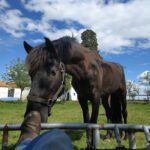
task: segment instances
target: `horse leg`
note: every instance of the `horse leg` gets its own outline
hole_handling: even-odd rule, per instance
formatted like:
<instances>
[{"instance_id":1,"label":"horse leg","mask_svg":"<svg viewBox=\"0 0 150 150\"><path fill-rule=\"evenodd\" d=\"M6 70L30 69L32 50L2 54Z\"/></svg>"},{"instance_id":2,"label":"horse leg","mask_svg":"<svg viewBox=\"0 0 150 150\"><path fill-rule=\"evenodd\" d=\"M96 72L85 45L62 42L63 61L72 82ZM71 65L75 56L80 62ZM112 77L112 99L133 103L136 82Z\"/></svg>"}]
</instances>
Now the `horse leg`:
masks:
<instances>
[{"instance_id":1,"label":"horse leg","mask_svg":"<svg viewBox=\"0 0 150 150\"><path fill-rule=\"evenodd\" d=\"M109 96L107 94L106 96L102 96L102 104L105 110L106 115L107 119L107 123L111 123L111 114L110 110L109 99L108 101Z\"/></svg>"},{"instance_id":2,"label":"horse leg","mask_svg":"<svg viewBox=\"0 0 150 150\"><path fill-rule=\"evenodd\" d=\"M111 107L112 119L112 123L122 123L122 107L121 109L122 105L121 107L121 101L119 96L119 92L121 91L116 91L116 92L112 94L111 99Z\"/></svg>"},{"instance_id":3,"label":"horse leg","mask_svg":"<svg viewBox=\"0 0 150 150\"><path fill-rule=\"evenodd\" d=\"M122 108L122 113L125 125L126 123L127 125L127 105L126 94L126 90L123 90L120 96ZM124 139L126 140L128 137L128 132L125 131L125 134Z\"/></svg>"},{"instance_id":4,"label":"horse leg","mask_svg":"<svg viewBox=\"0 0 150 150\"><path fill-rule=\"evenodd\" d=\"M92 112L90 122L93 123L97 123L99 111L100 99L101 98L97 99L94 99L92 102ZM91 145L90 149L95 149L95 147L93 147L94 145L93 137L91 141ZM92 132L92 138L93 136L93 130Z\"/></svg>"},{"instance_id":5,"label":"horse leg","mask_svg":"<svg viewBox=\"0 0 150 150\"><path fill-rule=\"evenodd\" d=\"M102 103L105 110L106 115L107 119L107 123L111 123L112 122L112 118L110 117L112 116L111 111L110 100L111 102L111 95L104 95L106 96L102 96ZM107 130L107 134L106 134L104 139L110 139L112 136L112 130Z\"/></svg>"},{"instance_id":6,"label":"horse leg","mask_svg":"<svg viewBox=\"0 0 150 150\"><path fill-rule=\"evenodd\" d=\"M111 95L111 107L112 119L112 123L116 123L114 124L118 123L120 124L121 122L122 124L122 117L121 104L118 93L118 91L114 93ZM122 131L120 134L121 138L122 136Z\"/></svg>"},{"instance_id":7,"label":"horse leg","mask_svg":"<svg viewBox=\"0 0 150 150\"><path fill-rule=\"evenodd\" d=\"M82 109L83 115L84 124L85 123L89 123L90 122L89 117L89 112L88 103L87 99L79 97L78 100L79 98L79 103ZM91 133L90 129L87 129L86 132L86 137L87 147L90 147L91 141Z\"/></svg>"}]
</instances>

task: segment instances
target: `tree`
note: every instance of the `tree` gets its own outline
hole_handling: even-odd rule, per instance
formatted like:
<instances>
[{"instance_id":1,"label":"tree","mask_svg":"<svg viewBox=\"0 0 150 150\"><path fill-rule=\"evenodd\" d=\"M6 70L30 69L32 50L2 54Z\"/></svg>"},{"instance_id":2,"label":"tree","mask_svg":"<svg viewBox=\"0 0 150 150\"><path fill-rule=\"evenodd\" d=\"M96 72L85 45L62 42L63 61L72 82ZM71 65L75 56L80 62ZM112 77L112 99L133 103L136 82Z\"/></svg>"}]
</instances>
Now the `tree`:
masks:
<instances>
[{"instance_id":1,"label":"tree","mask_svg":"<svg viewBox=\"0 0 150 150\"><path fill-rule=\"evenodd\" d=\"M135 96L139 95L139 87L135 84L133 83L135 82L130 81L126 81L127 89L127 93L129 97L132 97L130 98L134 100L135 98Z\"/></svg>"},{"instance_id":2,"label":"tree","mask_svg":"<svg viewBox=\"0 0 150 150\"><path fill-rule=\"evenodd\" d=\"M64 86L65 96L65 100L68 100L68 92L71 88L72 84L71 81L72 83L72 76L70 76L70 75L66 73L65 76L65 80L64 84L65 82Z\"/></svg>"},{"instance_id":3,"label":"tree","mask_svg":"<svg viewBox=\"0 0 150 150\"><path fill-rule=\"evenodd\" d=\"M98 46L97 42L96 33L93 31L89 29L85 30L81 35L82 43L81 44L85 47L87 47L92 50L98 50Z\"/></svg>"},{"instance_id":4,"label":"tree","mask_svg":"<svg viewBox=\"0 0 150 150\"><path fill-rule=\"evenodd\" d=\"M150 85L150 71L145 71L141 77L139 79L140 83L146 85Z\"/></svg>"},{"instance_id":5,"label":"tree","mask_svg":"<svg viewBox=\"0 0 150 150\"><path fill-rule=\"evenodd\" d=\"M136 91L136 97L137 95L139 100L140 89L139 86L136 85L134 88L135 93Z\"/></svg>"},{"instance_id":6,"label":"tree","mask_svg":"<svg viewBox=\"0 0 150 150\"><path fill-rule=\"evenodd\" d=\"M146 94L147 98L147 100L149 100L150 92L150 71L146 71L144 72L143 72L139 79L140 84L143 84L145 86L144 93Z\"/></svg>"},{"instance_id":7,"label":"tree","mask_svg":"<svg viewBox=\"0 0 150 150\"><path fill-rule=\"evenodd\" d=\"M25 87L29 87L31 85L30 78L28 74L27 68L24 61L19 58L17 60L13 60L10 64L6 66L6 70L7 70L5 74L2 77L5 81L10 82L14 82L17 86L18 87L21 89L21 94L20 99L22 99L22 93Z\"/></svg>"},{"instance_id":8,"label":"tree","mask_svg":"<svg viewBox=\"0 0 150 150\"><path fill-rule=\"evenodd\" d=\"M129 94L131 91L133 86L132 81L126 81L127 90L127 94Z\"/></svg>"},{"instance_id":9,"label":"tree","mask_svg":"<svg viewBox=\"0 0 150 150\"><path fill-rule=\"evenodd\" d=\"M134 100L136 95L136 92L134 91L130 91L132 92L128 93L128 96L131 97L132 100Z\"/></svg>"},{"instance_id":10,"label":"tree","mask_svg":"<svg viewBox=\"0 0 150 150\"><path fill-rule=\"evenodd\" d=\"M65 82L64 89L65 91L69 91L70 90L72 85L71 86L72 77L68 74L66 72L65 77Z\"/></svg>"},{"instance_id":11,"label":"tree","mask_svg":"<svg viewBox=\"0 0 150 150\"><path fill-rule=\"evenodd\" d=\"M150 88L145 88L144 93L146 94L147 98L148 102L149 101L150 93Z\"/></svg>"}]
</instances>

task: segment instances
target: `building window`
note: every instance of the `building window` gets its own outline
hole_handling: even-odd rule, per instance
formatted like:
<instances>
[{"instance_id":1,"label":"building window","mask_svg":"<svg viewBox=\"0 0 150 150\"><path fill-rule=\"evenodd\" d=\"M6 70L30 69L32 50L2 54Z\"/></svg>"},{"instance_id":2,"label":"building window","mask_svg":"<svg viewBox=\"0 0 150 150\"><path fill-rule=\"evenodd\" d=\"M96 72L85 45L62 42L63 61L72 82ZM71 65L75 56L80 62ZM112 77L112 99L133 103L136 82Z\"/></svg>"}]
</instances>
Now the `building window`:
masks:
<instances>
[{"instance_id":1,"label":"building window","mask_svg":"<svg viewBox=\"0 0 150 150\"><path fill-rule=\"evenodd\" d=\"M14 89L8 89L8 97L14 97Z\"/></svg>"}]
</instances>

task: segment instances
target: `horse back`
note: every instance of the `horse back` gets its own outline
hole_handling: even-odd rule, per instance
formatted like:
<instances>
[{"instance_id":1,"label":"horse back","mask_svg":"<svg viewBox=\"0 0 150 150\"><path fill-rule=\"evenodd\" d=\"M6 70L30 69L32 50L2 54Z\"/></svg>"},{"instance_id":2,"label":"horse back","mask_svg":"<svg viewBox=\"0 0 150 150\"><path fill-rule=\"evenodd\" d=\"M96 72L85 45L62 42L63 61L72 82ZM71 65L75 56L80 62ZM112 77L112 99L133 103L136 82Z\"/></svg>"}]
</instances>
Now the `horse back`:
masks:
<instances>
[{"instance_id":1,"label":"horse back","mask_svg":"<svg viewBox=\"0 0 150 150\"><path fill-rule=\"evenodd\" d=\"M124 72L123 67L119 64L118 63L110 62L103 61L102 63L103 75L103 84L102 82L103 89L103 93L112 93L117 90L120 89L124 90L126 89L125 80Z\"/></svg>"}]
</instances>

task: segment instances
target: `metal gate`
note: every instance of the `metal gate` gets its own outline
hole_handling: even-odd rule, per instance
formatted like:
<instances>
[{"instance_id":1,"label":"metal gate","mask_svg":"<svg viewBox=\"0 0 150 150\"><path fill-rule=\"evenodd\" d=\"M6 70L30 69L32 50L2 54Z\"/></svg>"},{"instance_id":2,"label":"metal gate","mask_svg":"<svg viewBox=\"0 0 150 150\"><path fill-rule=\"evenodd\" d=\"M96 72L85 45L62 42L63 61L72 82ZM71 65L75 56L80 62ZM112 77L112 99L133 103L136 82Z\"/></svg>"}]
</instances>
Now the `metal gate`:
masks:
<instances>
[{"instance_id":1,"label":"metal gate","mask_svg":"<svg viewBox=\"0 0 150 150\"><path fill-rule=\"evenodd\" d=\"M121 140L120 131L128 131L129 150L130 149L136 149L136 140L135 136L136 132L143 132L144 135L145 133L145 139L146 137L147 145L144 147L148 150L148 149L150 150L150 125L142 125L124 124L104 124L104 125L85 123L43 123L41 124L41 128L42 130L55 129L53 128L62 129L75 129L73 130L81 129L85 130L88 129L92 129L93 133L93 147L98 148L96 147L101 145L99 144L100 138L100 131L103 130L114 130L117 146L117 148L121 148ZM3 131L3 138L2 145L2 149L4 149L7 147L8 143L7 144L8 138L8 133L9 131L20 130L20 125L22 124L0 124L0 131Z\"/></svg>"}]
</instances>

